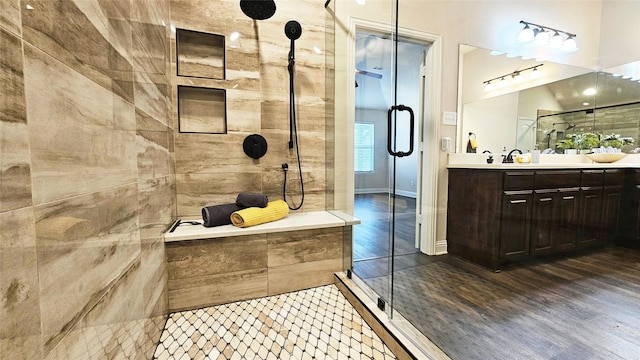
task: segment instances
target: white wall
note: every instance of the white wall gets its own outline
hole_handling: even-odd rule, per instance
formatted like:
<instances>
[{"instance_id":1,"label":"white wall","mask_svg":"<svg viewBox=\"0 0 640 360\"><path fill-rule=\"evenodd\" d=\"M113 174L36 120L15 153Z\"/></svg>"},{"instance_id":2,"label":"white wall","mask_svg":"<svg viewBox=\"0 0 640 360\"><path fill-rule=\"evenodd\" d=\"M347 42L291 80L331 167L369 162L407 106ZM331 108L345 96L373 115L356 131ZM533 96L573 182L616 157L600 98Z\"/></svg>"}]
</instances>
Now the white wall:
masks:
<instances>
[{"instance_id":1,"label":"white wall","mask_svg":"<svg viewBox=\"0 0 640 360\"><path fill-rule=\"evenodd\" d=\"M487 149L493 153L502 153L503 147L508 151L512 150L515 146L516 130L518 114L518 93L512 93L493 98L471 103L465 104L463 113L465 119L463 130L464 137L466 143L469 132L473 132L477 138L478 154ZM495 157L498 162L500 157ZM466 145L462 147L465 149Z\"/></svg>"}]
</instances>

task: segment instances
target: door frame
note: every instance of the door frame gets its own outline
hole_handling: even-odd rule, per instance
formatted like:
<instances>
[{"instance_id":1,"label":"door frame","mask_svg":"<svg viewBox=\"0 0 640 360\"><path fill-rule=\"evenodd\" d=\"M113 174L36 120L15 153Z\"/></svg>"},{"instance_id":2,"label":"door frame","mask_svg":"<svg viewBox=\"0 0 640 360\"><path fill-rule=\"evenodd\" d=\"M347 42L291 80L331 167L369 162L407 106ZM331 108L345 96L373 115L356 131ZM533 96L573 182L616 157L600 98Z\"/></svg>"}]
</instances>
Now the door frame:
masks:
<instances>
[{"instance_id":1,"label":"door frame","mask_svg":"<svg viewBox=\"0 0 640 360\"><path fill-rule=\"evenodd\" d=\"M423 73L424 78L421 115L419 128L421 132L420 136L422 140L418 142L417 149L420 154L417 178L416 219L416 232L419 237L419 250L428 255L446 254L446 242L438 242L436 229L438 209L437 204L439 165L439 122L441 111L442 67L442 36L412 29L400 27L397 36L428 44L429 48L426 57L426 65ZM347 69L355 69L355 47L356 31L360 30L392 33L396 30L393 25L354 17L350 17L349 22L348 50ZM353 128L355 121L355 92L350 90L347 94L347 104L349 111L349 115L346 121L347 128ZM346 189L346 195L350 202L350 209L354 207L355 188L351 186ZM355 84L355 71L347 71L348 80L347 84ZM351 160L347 174L355 175L354 166Z\"/></svg>"}]
</instances>

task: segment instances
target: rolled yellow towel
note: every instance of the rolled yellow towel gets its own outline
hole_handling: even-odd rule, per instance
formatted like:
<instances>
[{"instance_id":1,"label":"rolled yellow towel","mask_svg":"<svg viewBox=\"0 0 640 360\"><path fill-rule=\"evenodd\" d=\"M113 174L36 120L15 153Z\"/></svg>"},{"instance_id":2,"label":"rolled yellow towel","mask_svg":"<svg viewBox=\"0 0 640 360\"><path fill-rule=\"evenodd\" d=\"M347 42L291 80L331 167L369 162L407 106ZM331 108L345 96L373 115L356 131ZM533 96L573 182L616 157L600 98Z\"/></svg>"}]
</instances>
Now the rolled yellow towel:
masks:
<instances>
[{"instance_id":1,"label":"rolled yellow towel","mask_svg":"<svg viewBox=\"0 0 640 360\"><path fill-rule=\"evenodd\" d=\"M241 227L247 227L261 224L285 218L289 212L289 208L286 202L282 200L276 200L274 201L270 201L265 208L253 207L248 208L236 211L231 214L231 220L234 226Z\"/></svg>"}]
</instances>

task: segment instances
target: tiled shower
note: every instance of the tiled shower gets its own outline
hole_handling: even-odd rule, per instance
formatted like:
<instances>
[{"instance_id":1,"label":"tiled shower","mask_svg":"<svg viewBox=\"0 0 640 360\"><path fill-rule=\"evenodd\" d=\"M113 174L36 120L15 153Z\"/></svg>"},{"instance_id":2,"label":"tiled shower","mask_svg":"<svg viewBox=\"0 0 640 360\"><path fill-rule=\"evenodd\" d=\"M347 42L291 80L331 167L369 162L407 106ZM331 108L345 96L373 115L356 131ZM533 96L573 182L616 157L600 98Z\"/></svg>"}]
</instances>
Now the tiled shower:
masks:
<instances>
[{"instance_id":1,"label":"tiled shower","mask_svg":"<svg viewBox=\"0 0 640 360\"><path fill-rule=\"evenodd\" d=\"M0 261L0 353L10 359L122 358L151 359L167 318L167 280L162 234L176 218L197 216L203 205L230 202L239 191L262 192L275 199L281 196L282 176L281 163L295 161L288 149L288 88L286 64L289 42L282 29L287 20L296 19L304 26L297 50L298 112L302 163L306 184L305 211L324 210L327 201L327 148L332 148L326 134L325 106L330 99L325 90L326 57L333 53L325 48L325 11L321 1L297 1L294 7L281 6L271 20L255 21L243 16L236 1L170 0L1 0L0 23L2 100L0 110ZM176 28L229 37L232 30L240 33L238 44L225 43L225 77L179 76L176 67ZM179 132L177 86L223 90L225 94L226 128L222 134ZM242 139L255 132L264 136L269 144L268 154L257 162L242 152ZM318 55L313 46L323 49Z\"/></svg>"}]
</instances>

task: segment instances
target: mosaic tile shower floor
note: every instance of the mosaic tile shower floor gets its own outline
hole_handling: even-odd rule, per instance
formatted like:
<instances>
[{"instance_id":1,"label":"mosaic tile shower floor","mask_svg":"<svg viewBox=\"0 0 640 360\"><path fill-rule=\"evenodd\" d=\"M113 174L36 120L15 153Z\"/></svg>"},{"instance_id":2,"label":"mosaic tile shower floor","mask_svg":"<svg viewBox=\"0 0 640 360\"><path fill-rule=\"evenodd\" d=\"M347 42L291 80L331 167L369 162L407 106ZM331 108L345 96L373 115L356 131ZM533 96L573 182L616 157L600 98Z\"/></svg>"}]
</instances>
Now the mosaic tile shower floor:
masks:
<instances>
[{"instance_id":1,"label":"mosaic tile shower floor","mask_svg":"<svg viewBox=\"0 0 640 360\"><path fill-rule=\"evenodd\" d=\"M375 359L395 359L394 355L365 322L341 293L334 284L295 292L170 314L154 356L154 360L175 359L179 360L196 359L290 359L295 360L318 359Z\"/></svg>"}]
</instances>

